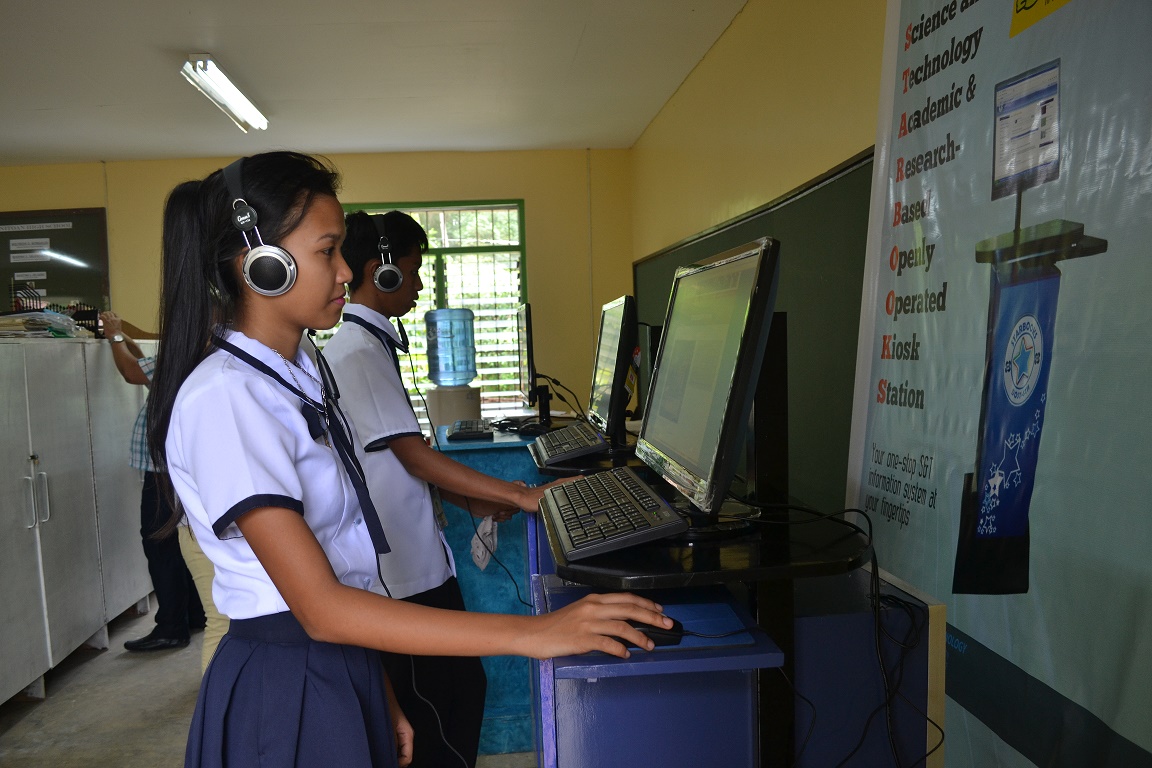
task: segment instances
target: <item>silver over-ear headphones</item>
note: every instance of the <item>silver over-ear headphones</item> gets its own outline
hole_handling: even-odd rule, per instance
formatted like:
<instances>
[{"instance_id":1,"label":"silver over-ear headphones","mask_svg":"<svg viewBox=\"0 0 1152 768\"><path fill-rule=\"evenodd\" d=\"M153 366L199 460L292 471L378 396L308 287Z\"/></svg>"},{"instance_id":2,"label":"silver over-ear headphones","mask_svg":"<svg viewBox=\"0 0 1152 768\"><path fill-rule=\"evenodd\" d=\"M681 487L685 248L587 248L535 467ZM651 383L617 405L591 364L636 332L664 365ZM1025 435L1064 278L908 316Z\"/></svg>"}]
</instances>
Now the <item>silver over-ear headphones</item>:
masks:
<instances>
[{"instance_id":1,"label":"silver over-ear headphones","mask_svg":"<svg viewBox=\"0 0 1152 768\"><path fill-rule=\"evenodd\" d=\"M295 260L289 252L277 246L264 243L257 226L258 218L255 211L244 198L242 173L244 158L240 158L225 168L223 172L232 202L232 223L242 234L249 249L243 260L242 271L245 282L256 292L265 296L279 296L288 292L295 283L297 272ZM249 231L254 233L255 245L249 238Z\"/></svg>"},{"instance_id":2,"label":"silver over-ear headphones","mask_svg":"<svg viewBox=\"0 0 1152 768\"><path fill-rule=\"evenodd\" d=\"M379 237L378 246L381 256L381 263L375 270L373 276L373 282L377 289L386 293L394 292L400 288L403 282L403 274L401 270L393 261L393 257L385 230L382 215L370 215Z\"/></svg>"}]
</instances>

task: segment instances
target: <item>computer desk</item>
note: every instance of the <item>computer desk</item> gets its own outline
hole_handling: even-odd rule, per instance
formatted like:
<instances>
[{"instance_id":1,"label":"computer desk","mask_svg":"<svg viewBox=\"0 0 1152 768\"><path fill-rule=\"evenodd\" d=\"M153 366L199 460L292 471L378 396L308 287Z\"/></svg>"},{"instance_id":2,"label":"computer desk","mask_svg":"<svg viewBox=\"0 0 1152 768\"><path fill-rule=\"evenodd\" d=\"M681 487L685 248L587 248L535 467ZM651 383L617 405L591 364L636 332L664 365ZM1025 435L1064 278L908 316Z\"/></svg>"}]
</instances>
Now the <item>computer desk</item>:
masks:
<instances>
[{"instance_id":1,"label":"computer desk","mask_svg":"<svg viewBox=\"0 0 1152 768\"><path fill-rule=\"evenodd\" d=\"M665 539L575 562L568 562L554 543L555 531L549 531L545 515L528 520L528 559L533 573L554 573L561 578L600 589L626 591L663 590L725 584L745 589L759 625L784 653L783 670L791 680L797 649L795 642L793 581L800 579L853 572L870 561L873 547L866 537L846 526L799 511L781 511L764 518L775 522L754 523L744 535L693 541ZM779 676L764 674L760 686L760 748L762 765L791 765L795 754L793 724L795 714L793 692Z\"/></svg>"},{"instance_id":2,"label":"computer desk","mask_svg":"<svg viewBox=\"0 0 1152 768\"><path fill-rule=\"evenodd\" d=\"M760 627L784 653L783 668L791 679L795 659L793 583L798 579L849 573L870 561L871 547L864 536L830 520L812 522L812 515L795 511L773 513L780 522L759 524L744 535L719 540L688 542L673 539L655 542L577 562L568 562L550 546L543 516L518 514L514 520L525 527L526 564L512 567L518 578L525 571L535 575L551 575L600 590L646 592L660 598L668 591L722 585L746 592ZM440 428L440 450L490 475L538 483L552 477L576 474L563 467L557 470L535 466L527 447L531 439L497 431L492 441L447 442ZM763 765L789 765L793 751L793 694L778 675L763 674L760 689L760 742ZM610 458L583 457L581 473L623 462L638 462L633 456ZM518 532L501 525L501 549L507 554ZM460 558L467 558L464 540L452 543ZM794 525L783 524L785 519L799 522ZM522 736L509 741L523 744ZM470 535L469 524L462 531ZM465 574L476 569L464 567Z\"/></svg>"},{"instance_id":3,"label":"computer desk","mask_svg":"<svg viewBox=\"0 0 1152 768\"><path fill-rule=\"evenodd\" d=\"M526 614L530 609L520 601L530 601L530 583L526 543L526 514L519 514L498 526L498 541L495 556L509 571L505 571L494 561L482 571L472 562L471 549L475 519L455 505L444 503L444 511L449 524L445 533L457 565L457 577L469 611ZM490 754L531 751L533 720L530 686L530 661L522 657L500 656L482 659L488 679L484 721L481 731L480 754ZM436 448L451 458L477 471L507 480L537 484L542 482L526 449L531 440L512 433L496 432L491 440L448 441L446 434L447 426L439 426L436 435Z\"/></svg>"}]
</instances>

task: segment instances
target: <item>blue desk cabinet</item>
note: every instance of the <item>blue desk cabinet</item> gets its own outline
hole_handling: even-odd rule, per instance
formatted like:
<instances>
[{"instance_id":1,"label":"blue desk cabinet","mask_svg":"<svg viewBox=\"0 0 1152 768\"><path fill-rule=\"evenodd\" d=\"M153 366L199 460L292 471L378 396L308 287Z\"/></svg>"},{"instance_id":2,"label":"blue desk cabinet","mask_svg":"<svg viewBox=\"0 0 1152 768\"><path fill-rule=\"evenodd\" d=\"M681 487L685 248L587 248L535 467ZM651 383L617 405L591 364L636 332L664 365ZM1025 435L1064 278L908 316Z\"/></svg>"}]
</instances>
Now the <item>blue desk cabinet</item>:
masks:
<instances>
[{"instance_id":1,"label":"blue desk cabinet","mask_svg":"<svg viewBox=\"0 0 1152 768\"><path fill-rule=\"evenodd\" d=\"M526 514L519 514L498 526L498 544L494 558L482 572L473 562L470 547L478 520L453 504L444 503L448 524L446 536L456 562L458 578L467 608L474 612L528 614L530 608L520 601L530 602ZM488 684L479 750L482 755L533 751L530 661L520 657L501 656L483 658ZM437 448L458 462L491 476L511 481L520 480L533 485L543 482L526 448L529 441L514 435L497 433L494 440L449 442L445 437L445 427L439 427L437 437ZM508 569L501 568L496 559Z\"/></svg>"},{"instance_id":2,"label":"blue desk cabinet","mask_svg":"<svg viewBox=\"0 0 1152 768\"><path fill-rule=\"evenodd\" d=\"M645 768L649 766L754 766L759 764L757 669L782 666L784 655L722 587L705 590L684 589L651 595L690 631L713 635L737 632L726 638L685 637L680 646L658 648L651 652L634 651L628 660L597 653L551 659L537 664L536 696L538 701L537 756L541 768ZM592 591L550 575L533 576L533 598L537 612L555 610Z\"/></svg>"}]
</instances>

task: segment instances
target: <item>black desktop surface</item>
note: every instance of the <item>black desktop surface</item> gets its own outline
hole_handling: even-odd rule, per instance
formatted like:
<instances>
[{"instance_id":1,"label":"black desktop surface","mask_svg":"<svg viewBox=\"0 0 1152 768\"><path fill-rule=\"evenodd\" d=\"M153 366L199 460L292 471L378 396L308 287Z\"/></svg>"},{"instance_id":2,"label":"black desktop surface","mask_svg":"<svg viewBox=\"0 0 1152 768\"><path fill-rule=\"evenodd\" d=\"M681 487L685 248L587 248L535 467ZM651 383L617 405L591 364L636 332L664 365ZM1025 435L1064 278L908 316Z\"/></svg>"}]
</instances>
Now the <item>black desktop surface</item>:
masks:
<instances>
[{"instance_id":1,"label":"black desktop surface","mask_svg":"<svg viewBox=\"0 0 1152 768\"><path fill-rule=\"evenodd\" d=\"M786 519L782 513L774 513L774 523L754 523L747 533L729 537L689 541L673 537L595 556L573 563L564 559L547 515L542 515L558 575L571 581L604 589L625 590L668 588L740 582L757 582L839 574L856 569L869 561L872 548L866 536L832 520L816 520L809 513L792 511Z\"/></svg>"}]
</instances>

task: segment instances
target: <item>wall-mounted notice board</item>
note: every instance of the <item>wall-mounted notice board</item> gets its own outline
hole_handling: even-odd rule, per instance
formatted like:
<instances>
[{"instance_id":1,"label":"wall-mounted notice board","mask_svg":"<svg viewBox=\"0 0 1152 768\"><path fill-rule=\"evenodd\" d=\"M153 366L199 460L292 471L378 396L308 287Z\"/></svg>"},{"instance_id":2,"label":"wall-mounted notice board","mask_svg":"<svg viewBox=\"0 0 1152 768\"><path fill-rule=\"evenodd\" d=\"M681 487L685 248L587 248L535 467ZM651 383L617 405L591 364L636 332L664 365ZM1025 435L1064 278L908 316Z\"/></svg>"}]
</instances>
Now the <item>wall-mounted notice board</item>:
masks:
<instances>
[{"instance_id":1,"label":"wall-mounted notice board","mask_svg":"<svg viewBox=\"0 0 1152 768\"><path fill-rule=\"evenodd\" d=\"M0 212L0 273L4 294L0 311L50 309L58 311L101 310L109 306L108 255L106 213L104 208Z\"/></svg>"}]
</instances>

